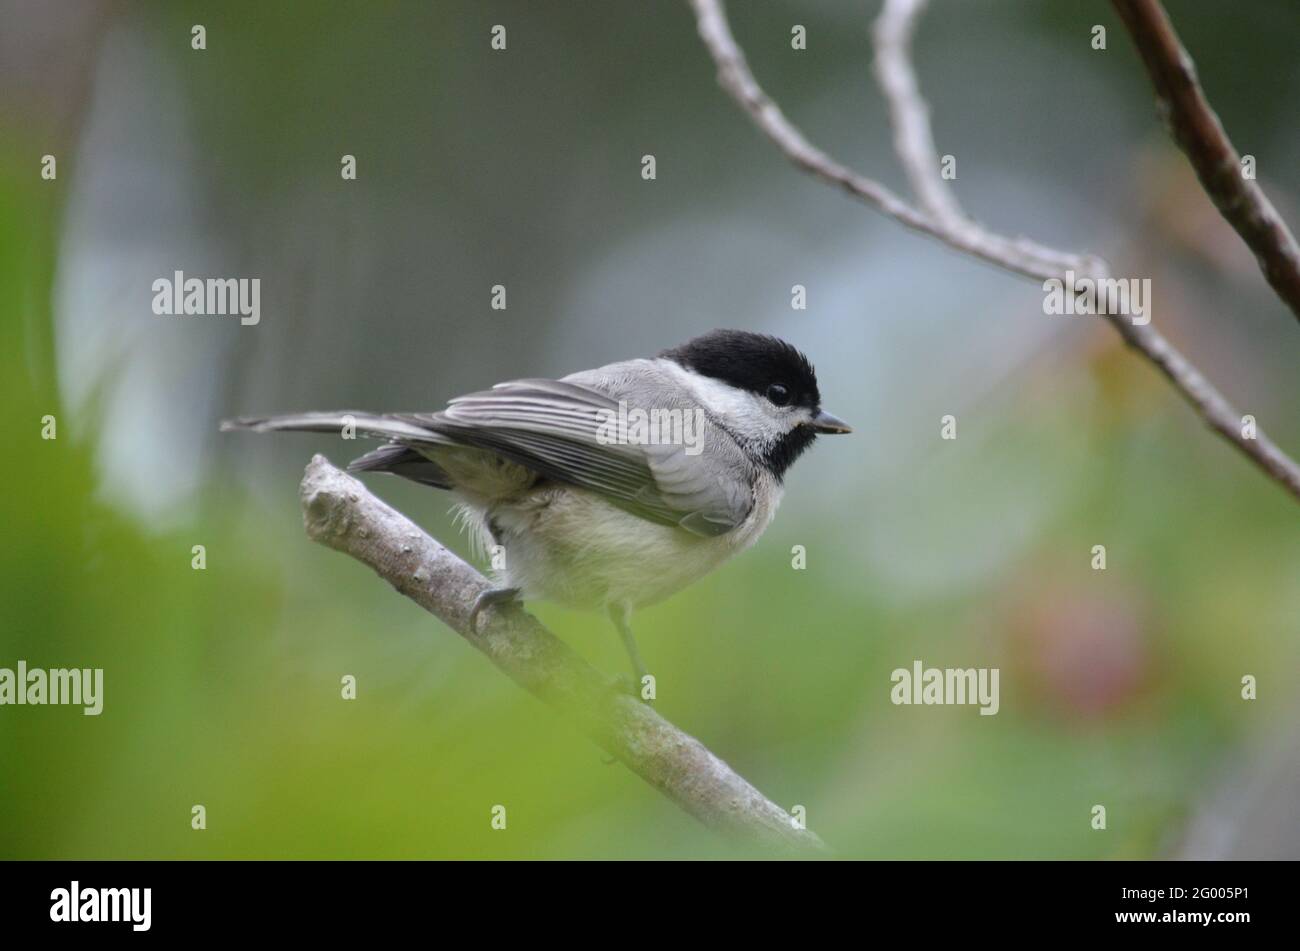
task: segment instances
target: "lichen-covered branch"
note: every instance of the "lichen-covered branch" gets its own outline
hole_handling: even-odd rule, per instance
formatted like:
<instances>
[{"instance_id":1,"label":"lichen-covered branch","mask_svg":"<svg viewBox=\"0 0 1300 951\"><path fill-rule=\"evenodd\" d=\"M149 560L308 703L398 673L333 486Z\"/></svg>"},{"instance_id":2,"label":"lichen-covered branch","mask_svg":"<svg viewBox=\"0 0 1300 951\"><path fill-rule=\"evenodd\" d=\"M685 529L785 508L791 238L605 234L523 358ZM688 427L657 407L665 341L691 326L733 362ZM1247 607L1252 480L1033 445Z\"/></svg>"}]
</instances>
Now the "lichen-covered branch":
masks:
<instances>
[{"instance_id":1,"label":"lichen-covered branch","mask_svg":"<svg viewBox=\"0 0 1300 951\"><path fill-rule=\"evenodd\" d=\"M818 837L769 800L696 739L686 734L592 667L530 615L520 610L489 610L480 616L478 632L469 627L470 611L479 593L490 586L483 576L401 514L371 494L364 485L317 454L306 468L300 491L306 533L313 540L356 558L468 641L516 683L573 720L598 745L701 822L734 838L791 853L819 854L826 848Z\"/></svg>"},{"instance_id":2,"label":"lichen-covered branch","mask_svg":"<svg viewBox=\"0 0 1300 951\"><path fill-rule=\"evenodd\" d=\"M689 0L696 17L698 33L717 67L719 83L761 131L792 163L820 180L837 186L902 225L930 236L952 248L1016 274L1038 280L1066 280L1067 272L1096 281L1109 277L1109 267L1099 256L1053 250L1024 238L1007 238L965 217L941 176L926 106L910 63L910 42L917 18L925 7L923 0L886 0L873 32L877 58L876 72L889 106L897 153L923 205L916 208L884 186L845 167L812 145L759 85L731 31L721 0ZM1203 421L1294 497L1300 501L1300 467L1256 426L1254 439L1243 434L1243 416L1193 364L1150 324L1137 324L1123 314L1102 314L1129 346L1159 370Z\"/></svg>"},{"instance_id":3,"label":"lichen-covered branch","mask_svg":"<svg viewBox=\"0 0 1300 951\"><path fill-rule=\"evenodd\" d=\"M1254 179L1244 177L1240 157L1201 88L1192 58L1182 44L1159 0L1113 0L1114 6L1132 36L1156 92L1159 109L1180 149L1186 154L1208 196L1254 254L1265 277L1280 298L1300 320L1300 249L1291 231Z\"/></svg>"}]
</instances>

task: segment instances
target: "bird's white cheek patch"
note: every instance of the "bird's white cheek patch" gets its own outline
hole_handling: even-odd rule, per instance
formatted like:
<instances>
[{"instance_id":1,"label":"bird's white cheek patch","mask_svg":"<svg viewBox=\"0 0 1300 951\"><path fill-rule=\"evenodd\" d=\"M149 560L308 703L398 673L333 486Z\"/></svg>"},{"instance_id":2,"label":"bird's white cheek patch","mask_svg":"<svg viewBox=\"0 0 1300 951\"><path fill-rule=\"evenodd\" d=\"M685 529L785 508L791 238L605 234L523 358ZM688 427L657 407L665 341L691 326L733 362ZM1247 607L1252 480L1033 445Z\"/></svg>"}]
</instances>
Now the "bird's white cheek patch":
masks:
<instances>
[{"instance_id":1,"label":"bird's white cheek patch","mask_svg":"<svg viewBox=\"0 0 1300 951\"><path fill-rule=\"evenodd\" d=\"M795 421L787 417L762 397L712 378L689 372L674 362L665 360L661 364L677 377L684 388L695 393L701 403L714 417L725 420L727 428L740 437L757 444L769 443L795 425Z\"/></svg>"}]
</instances>

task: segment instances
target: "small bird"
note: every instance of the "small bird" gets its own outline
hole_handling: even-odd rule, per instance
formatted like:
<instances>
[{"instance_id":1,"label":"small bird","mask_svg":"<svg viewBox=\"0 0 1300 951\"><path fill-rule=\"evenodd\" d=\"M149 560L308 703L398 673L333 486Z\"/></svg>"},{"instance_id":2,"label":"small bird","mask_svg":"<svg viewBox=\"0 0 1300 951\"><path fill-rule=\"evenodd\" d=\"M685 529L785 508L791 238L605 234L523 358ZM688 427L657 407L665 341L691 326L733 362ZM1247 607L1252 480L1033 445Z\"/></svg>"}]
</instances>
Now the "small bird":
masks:
<instances>
[{"instance_id":1,"label":"small bird","mask_svg":"<svg viewBox=\"0 0 1300 951\"><path fill-rule=\"evenodd\" d=\"M714 330L651 358L631 359L553 379L520 379L451 400L443 412L382 414L330 412L226 420L222 430L354 432L387 440L387 444L352 461L349 470L388 473L454 493L477 550L505 556L494 587L479 595L469 620L473 630L483 609L538 598L581 609L604 609L618 629L639 683L647 676L630 625L630 612L673 594L753 544L771 522L783 492L783 475L819 434L851 433L849 425L823 409L813 366L799 350L776 337L738 330Z\"/></svg>"}]
</instances>

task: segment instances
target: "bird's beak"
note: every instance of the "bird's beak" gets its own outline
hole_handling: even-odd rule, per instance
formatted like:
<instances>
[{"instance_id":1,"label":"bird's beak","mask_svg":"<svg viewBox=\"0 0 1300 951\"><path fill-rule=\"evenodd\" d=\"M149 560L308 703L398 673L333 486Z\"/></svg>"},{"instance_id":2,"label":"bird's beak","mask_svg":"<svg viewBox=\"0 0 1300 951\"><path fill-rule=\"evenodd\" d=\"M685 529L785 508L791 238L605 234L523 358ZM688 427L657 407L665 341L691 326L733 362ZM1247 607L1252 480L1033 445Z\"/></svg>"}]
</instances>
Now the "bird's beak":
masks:
<instances>
[{"instance_id":1,"label":"bird's beak","mask_svg":"<svg viewBox=\"0 0 1300 951\"><path fill-rule=\"evenodd\" d=\"M820 410L807 424L816 432L824 434L844 434L851 433L852 429L847 423L830 413Z\"/></svg>"}]
</instances>

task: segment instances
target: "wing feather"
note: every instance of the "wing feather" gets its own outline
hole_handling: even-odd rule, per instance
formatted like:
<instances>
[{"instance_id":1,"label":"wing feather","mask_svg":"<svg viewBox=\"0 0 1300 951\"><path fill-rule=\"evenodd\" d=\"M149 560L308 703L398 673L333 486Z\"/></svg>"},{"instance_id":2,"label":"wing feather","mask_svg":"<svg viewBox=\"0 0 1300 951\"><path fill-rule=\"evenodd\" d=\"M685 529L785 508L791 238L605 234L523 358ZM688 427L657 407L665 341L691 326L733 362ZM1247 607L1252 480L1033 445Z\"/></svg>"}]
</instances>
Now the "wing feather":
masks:
<instances>
[{"instance_id":1,"label":"wing feather","mask_svg":"<svg viewBox=\"0 0 1300 951\"><path fill-rule=\"evenodd\" d=\"M496 385L493 389L453 399L445 411L431 414L397 414L393 419L432 431L458 444L486 449L549 478L597 492L619 506L649 521L676 526L698 535L718 536L738 526L749 513L753 499L747 484L732 473L710 472L704 456L690 456L682 445L637 445L602 440L602 427L620 408L615 397L589 386L561 380L525 379Z\"/></svg>"}]
</instances>

